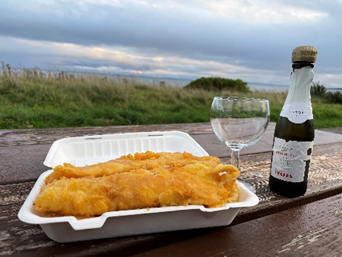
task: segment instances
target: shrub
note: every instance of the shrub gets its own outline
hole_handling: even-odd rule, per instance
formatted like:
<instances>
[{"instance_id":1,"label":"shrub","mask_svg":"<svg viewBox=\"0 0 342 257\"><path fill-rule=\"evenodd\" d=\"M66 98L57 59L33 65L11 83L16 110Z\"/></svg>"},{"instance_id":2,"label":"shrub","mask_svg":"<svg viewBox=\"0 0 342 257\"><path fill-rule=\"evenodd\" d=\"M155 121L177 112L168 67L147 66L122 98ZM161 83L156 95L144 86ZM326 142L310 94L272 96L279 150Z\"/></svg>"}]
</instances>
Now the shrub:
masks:
<instances>
[{"instance_id":1,"label":"shrub","mask_svg":"<svg viewBox=\"0 0 342 257\"><path fill-rule=\"evenodd\" d=\"M247 83L239 79L234 80L234 79L221 78L217 77L211 77L205 78L203 77L193 81L184 87L184 89L201 89L209 91L218 91L229 90L241 92L251 92L249 86L248 88Z\"/></svg>"},{"instance_id":2,"label":"shrub","mask_svg":"<svg viewBox=\"0 0 342 257\"><path fill-rule=\"evenodd\" d=\"M334 92L328 92L325 94L325 98L329 103L333 103L342 104L342 93L338 91Z\"/></svg>"},{"instance_id":3,"label":"shrub","mask_svg":"<svg viewBox=\"0 0 342 257\"><path fill-rule=\"evenodd\" d=\"M310 92L312 96L323 97L324 97L327 90L324 85L321 85L320 82L313 82L310 89Z\"/></svg>"}]
</instances>

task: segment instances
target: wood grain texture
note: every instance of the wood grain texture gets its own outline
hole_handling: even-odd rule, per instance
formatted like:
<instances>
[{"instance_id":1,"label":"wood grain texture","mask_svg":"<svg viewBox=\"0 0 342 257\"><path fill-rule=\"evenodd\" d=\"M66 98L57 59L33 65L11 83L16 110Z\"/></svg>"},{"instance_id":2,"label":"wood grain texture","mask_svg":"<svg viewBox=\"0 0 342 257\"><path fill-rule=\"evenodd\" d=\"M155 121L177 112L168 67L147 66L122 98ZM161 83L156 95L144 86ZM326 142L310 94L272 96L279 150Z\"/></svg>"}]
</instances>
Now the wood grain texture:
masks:
<instances>
[{"instance_id":1,"label":"wood grain texture","mask_svg":"<svg viewBox=\"0 0 342 257\"><path fill-rule=\"evenodd\" d=\"M42 164L50 147L54 141L62 138L75 136L96 135L133 132L164 131L176 130L183 131L190 134L210 155L217 156L221 158L229 158L230 152L226 146L216 138L211 128L210 123L193 123L189 124L176 124L154 125L128 126L96 127L74 128L68 128L20 130L0 130L0 184L32 181L36 180L41 173L49 169ZM258 143L241 151L241 156L264 152L270 152L272 143L273 136L274 124L270 124L265 134ZM342 142L342 135L321 131L316 131L316 139L315 146L318 146L335 142Z\"/></svg>"},{"instance_id":2,"label":"wood grain texture","mask_svg":"<svg viewBox=\"0 0 342 257\"><path fill-rule=\"evenodd\" d=\"M206 122L207 123L193 123L171 124L138 125L130 126L118 126L96 127L86 127L64 128L34 129L1 130L0 131L0 147L43 144L51 144L56 140L68 137L79 136L108 134L119 133L140 132L163 131L183 131L193 135L200 134L213 133L210 123ZM342 135L320 130L315 130L315 145L327 144L337 142L342 142ZM275 123L271 121L264 135L259 142L265 141L268 148L272 140L275 127Z\"/></svg>"},{"instance_id":3,"label":"wood grain texture","mask_svg":"<svg viewBox=\"0 0 342 257\"><path fill-rule=\"evenodd\" d=\"M56 140L68 137L92 135L98 135L120 133L141 132L164 131L181 130L193 134L207 132L212 132L211 128L209 123L188 123L184 124L169 124L147 125L121 126L93 127L58 128L40 129L28 129L6 130L0 130L0 147L9 146L25 145L48 144L52 144Z\"/></svg>"},{"instance_id":4,"label":"wood grain texture","mask_svg":"<svg viewBox=\"0 0 342 257\"><path fill-rule=\"evenodd\" d=\"M342 144L333 144L333 145L317 147L315 154L309 181L309 188L306 195L295 199L291 199L277 195L270 191L268 187L268 178L270 162L270 153L255 154L243 156L242 163L242 169L246 171L241 175L245 181L250 182L256 189L260 202L256 207L242 209L234 221L232 225L249 221L257 218L276 213L283 210L287 210L297 206L301 206L336 194L342 194L342 179L340 175L342 164ZM46 237L44 233L39 226L24 224L18 220L17 214L21 206L29 193L35 182L0 185L0 218L1 222L0 231L1 238L0 253L18 253L33 249L38 249L44 252L50 249L58 252L62 249L68 252L65 248ZM183 235L184 232L170 233L170 237L164 235L152 235L133 237L130 240L134 239L136 244L140 245L140 250L148 250L145 246L150 244L154 245L156 244L163 245L165 239L167 244L178 241L179 235ZM118 242L124 243L125 239L109 239L107 240L100 240L91 244L97 247L103 247L103 241L112 246L112 251L118 251L117 246ZM194 236L193 233L206 233L207 229L199 232L185 232L186 238ZM77 251L81 251L92 250L88 247L80 246L77 242L75 247L78 245ZM230 158L224 158L222 162L228 162ZM329 162L321 161L329 157Z\"/></svg>"},{"instance_id":5,"label":"wood grain texture","mask_svg":"<svg viewBox=\"0 0 342 257\"><path fill-rule=\"evenodd\" d=\"M340 246L336 246L336 240L341 241L341 228L334 220L341 222L342 166L342 144L337 137L336 143L333 143L333 133L320 135L320 143L315 144L309 179L309 186L306 196L291 199L277 195L270 191L268 187L268 180L271 157L271 153L267 150L273 138L267 137L252 149L241 154L241 178L255 187L260 202L256 207L242 209L231 225L227 227L184 231L101 240L68 244L59 244L47 238L39 226L26 224L18 220L17 214L39 175L47 169L42 163L52 142L63 137L130 132L179 130L189 133L209 154L219 156L224 163L230 163L229 152L225 146L217 140L208 123L182 124L80 128L30 130L0 130L0 256L95 256L107 256L108 252L122 256L128 256L146 251L150 254L158 253L157 248L171 250L176 254L180 252L179 248L185 244L188 253L197 248L195 244L201 244L196 254L203 256L202 252L219 256L267 256L267 250L274 254L268 256L319 256L321 255L304 255L306 249L311 254L311 247L319 254L319 242L322 241L321 247L335 254L330 256L341 256ZM278 221L281 226L286 219L289 224L281 232L287 235L283 238L275 234L274 227ZM306 226L300 227L300 223L290 224L297 217L301 217ZM216 252L208 246L209 242L220 247ZM249 254L261 247L262 251L257 255ZM259 239L263 233L267 235L268 241ZM240 247L231 248L231 241L236 243ZM325 230L323 226L327 216L329 220ZM305 221L303 213L311 214ZM313 224L318 224L320 228L314 229ZM297 234L298 226L302 232ZM252 233L256 237L251 237L248 233ZM331 213L327 208L334 208ZM269 241L276 245L271 247ZM159 254L165 254L163 249ZM242 246L243 252L238 251ZM268 237L271 233L275 237ZM322 140L327 136L327 141ZM326 237L330 240L328 244ZM288 214L291 219L287 219ZM331 232L332 236L327 235Z\"/></svg>"},{"instance_id":6,"label":"wood grain texture","mask_svg":"<svg viewBox=\"0 0 342 257\"><path fill-rule=\"evenodd\" d=\"M146 252L135 256L163 257L172 256L240 256L304 256L309 257L336 256L342 256L342 236L341 232L342 228L342 195L336 196L268 216L248 222L216 230L194 238Z\"/></svg>"},{"instance_id":7,"label":"wood grain texture","mask_svg":"<svg viewBox=\"0 0 342 257\"><path fill-rule=\"evenodd\" d=\"M226 227L184 231L110 239L64 244L57 243L47 238L39 226L25 224L19 221L16 216L24 197L10 197L10 189L5 191L4 204L0 209L1 226L0 231L0 256L14 255L19 256L103 256L109 253L124 256L145 252L142 256L342 256L342 236L341 231L342 227L342 194L280 212L256 219ZM18 185L18 189L28 193L31 185ZM0 193L4 192L3 187Z\"/></svg>"}]
</instances>

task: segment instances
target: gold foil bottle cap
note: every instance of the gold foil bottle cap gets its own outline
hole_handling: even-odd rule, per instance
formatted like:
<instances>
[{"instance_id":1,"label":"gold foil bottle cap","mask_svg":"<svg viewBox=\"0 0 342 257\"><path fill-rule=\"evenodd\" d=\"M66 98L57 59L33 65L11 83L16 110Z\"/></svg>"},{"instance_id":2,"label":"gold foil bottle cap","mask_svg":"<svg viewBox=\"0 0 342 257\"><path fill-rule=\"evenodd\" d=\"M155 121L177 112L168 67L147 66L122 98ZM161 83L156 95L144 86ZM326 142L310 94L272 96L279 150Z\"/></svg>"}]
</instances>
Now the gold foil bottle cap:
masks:
<instances>
[{"instance_id":1,"label":"gold foil bottle cap","mask_svg":"<svg viewBox=\"0 0 342 257\"><path fill-rule=\"evenodd\" d=\"M318 53L316 48L312 46L299 46L295 48L292 53L292 62L308 62L313 63L316 61L317 53Z\"/></svg>"}]
</instances>

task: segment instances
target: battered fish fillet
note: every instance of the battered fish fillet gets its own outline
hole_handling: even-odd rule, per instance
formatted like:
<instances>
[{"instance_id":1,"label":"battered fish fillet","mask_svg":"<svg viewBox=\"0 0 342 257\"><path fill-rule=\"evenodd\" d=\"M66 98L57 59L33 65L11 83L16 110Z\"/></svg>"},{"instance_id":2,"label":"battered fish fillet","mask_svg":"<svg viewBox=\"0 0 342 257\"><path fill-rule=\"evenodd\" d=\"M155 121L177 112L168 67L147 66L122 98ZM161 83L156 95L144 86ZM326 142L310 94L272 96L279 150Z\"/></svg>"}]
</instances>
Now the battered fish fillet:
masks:
<instances>
[{"instance_id":1,"label":"battered fish fillet","mask_svg":"<svg viewBox=\"0 0 342 257\"><path fill-rule=\"evenodd\" d=\"M77 167L67 164L56 167L51 175L46 178L46 186L43 186L34 204L35 209L47 216L60 216L71 215L81 218L94 217L109 211L168 206L191 205L203 205L207 207L218 207L237 200L239 195L239 189L236 183L236 179L240 173L238 169L231 165L220 164L219 159L211 156L197 157L189 153L170 153L166 152L156 153L148 151L144 153L136 153L134 156L130 154L108 162L82 167Z\"/></svg>"},{"instance_id":2,"label":"battered fish fillet","mask_svg":"<svg viewBox=\"0 0 342 257\"><path fill-rule=\"evenodd\" d=\"M204 162L206 166L212 168L220 163L219 158L210 156L198 157L186 152L182 153L159 152L157 153L150 151L143 153L138 153L125 155L117 159L102 163L80 167L76 167L68 163L54 167L54 171L45 179L45 183L48 184L63 177L70 178L93 177L99 177L111 175L119 173L124 173L129 172L135 169L144 169L152 171L156 167L161 168L165 168L165 172L168 172L172 169L200 162ZM160 168L158 172L164 172Z\"/></svg>"}]
</instances>

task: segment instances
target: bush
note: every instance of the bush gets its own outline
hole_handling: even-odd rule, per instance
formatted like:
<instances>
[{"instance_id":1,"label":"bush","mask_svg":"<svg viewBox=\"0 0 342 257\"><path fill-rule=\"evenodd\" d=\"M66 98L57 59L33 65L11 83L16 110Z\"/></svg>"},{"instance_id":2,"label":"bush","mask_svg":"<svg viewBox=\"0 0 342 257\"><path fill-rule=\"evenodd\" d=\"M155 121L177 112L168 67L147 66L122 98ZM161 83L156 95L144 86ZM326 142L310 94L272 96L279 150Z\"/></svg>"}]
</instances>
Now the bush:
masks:
<instances>
[{"instance_id":1,"label":"bush","mask_svg":"<svg viewBox=\"0 0 342 257\"><path fill-rule=\"evenodd\" d=\"M342 104L342 93L338 91L334 92L327 92L325 95L325 99L330 103Z\"/></svg>"},{"instance_id":2,"label":"bush","mask_svg":"<svg viewBox=\"0 0 342 257\"><path fill-rule=\"evenodd\" d=\"M239 79L234 80L234 79L221 78L217 77L211 77L205 78L203 77L193 81L184 87L184 89L201 89L209 91L218 91L229 90L241 92L251 92L250 88L246 85L248 84Z\"/></svg>"},{"instance_id":3,"label":"bush","mask_svg":"<svg viewBox=\"0 0 342 257\"><path fill-rule=\"evenodd\" d=\"M313 82L311 88L310 87L310 92L312 96L323 97L324 97L327 90L324 85L321 85L320 82Z\"/></svg>"}]
</instances>

